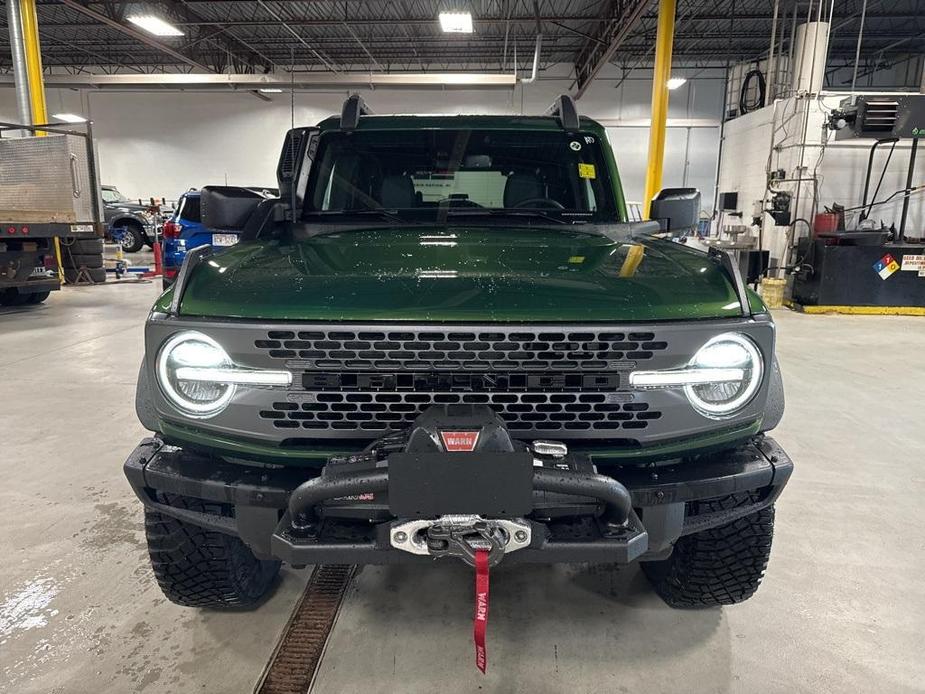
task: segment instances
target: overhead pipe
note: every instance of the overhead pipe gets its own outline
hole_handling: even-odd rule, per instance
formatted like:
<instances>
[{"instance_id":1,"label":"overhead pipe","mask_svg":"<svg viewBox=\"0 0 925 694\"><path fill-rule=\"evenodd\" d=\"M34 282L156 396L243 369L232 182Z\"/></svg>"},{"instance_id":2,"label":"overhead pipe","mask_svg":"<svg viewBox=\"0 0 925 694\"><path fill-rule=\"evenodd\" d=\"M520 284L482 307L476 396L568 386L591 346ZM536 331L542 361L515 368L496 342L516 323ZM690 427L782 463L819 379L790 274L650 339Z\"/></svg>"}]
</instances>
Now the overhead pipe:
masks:
<instances>
[{"instance_id":1,"label":"overhead pipe","mask_svg":"<svg viewBox=\"0 0 925 694\"><path fill-rule=\"evenodd\" d=\"M767 72L767 87L764 104L761 104L765 106L772 102L775 83L775 70L776 66L775 55L775 49L779 7L779 0L774 0L772 24L770 38L770 45L768 57Z\"/></svg>"},{"instance_id":2,"label":"overhead pipe","mask_svg":"<svg viewBox=\"0 0 925 694\"><path fill-rule=\"evenodd\" d=\"M16 95L18 122L28 126L33 123L29 92L28 76L23 41L22 23L19 0L7 0L6 7L7 24L10 39L14 80ZM21 136L26 136L28 131L19 131Z\"/></svg>"},{"instance_id":3,"label":"overhead pipe","mask_svg":"<svg viewBox=\"0 0 925 694\"><path fill-rule=\"evenodd\" d=\"M522 84L530 84L535 82L538 77L539 62L541 53L543 35L538 3L535 0L534 7L536 18L536 27L537 31L531 76L527 78L522 78L518 81Z\"/></svg>"}]
</instances>

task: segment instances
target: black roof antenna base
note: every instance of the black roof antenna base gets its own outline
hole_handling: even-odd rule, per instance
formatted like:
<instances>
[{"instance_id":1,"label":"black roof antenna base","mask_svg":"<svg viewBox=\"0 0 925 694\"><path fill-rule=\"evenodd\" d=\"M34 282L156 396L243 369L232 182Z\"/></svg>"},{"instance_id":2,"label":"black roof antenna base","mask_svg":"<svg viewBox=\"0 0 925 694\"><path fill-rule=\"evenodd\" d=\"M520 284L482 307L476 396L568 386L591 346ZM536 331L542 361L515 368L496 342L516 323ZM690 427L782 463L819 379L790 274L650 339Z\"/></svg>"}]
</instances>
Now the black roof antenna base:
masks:
<instances>
[{"instance_id":1,"label":"black roof antenna base","mask_svg":"<svg viewBox=\"0 0 925 694\"><path fill-rule=\"evenodd\" d=\"M372 111L368 107L360 95L354 94L345 99L342 109L340 126L342 130L352 130L358 127L360 116L371 115Z\"/></svg>"},{"instance_id":2,"label":"black roof antenna base","mask_svg":"<svg viewBox=\"0 0 925 694\"><path fill-rule=\"evenodd\" d=\"M562 128L569 131L576 131L580 129L580 122L579 117L575 103L571 96L567 94L561 94L546 111L546 115L558 118Z\"/></svg>"}]
</instances>

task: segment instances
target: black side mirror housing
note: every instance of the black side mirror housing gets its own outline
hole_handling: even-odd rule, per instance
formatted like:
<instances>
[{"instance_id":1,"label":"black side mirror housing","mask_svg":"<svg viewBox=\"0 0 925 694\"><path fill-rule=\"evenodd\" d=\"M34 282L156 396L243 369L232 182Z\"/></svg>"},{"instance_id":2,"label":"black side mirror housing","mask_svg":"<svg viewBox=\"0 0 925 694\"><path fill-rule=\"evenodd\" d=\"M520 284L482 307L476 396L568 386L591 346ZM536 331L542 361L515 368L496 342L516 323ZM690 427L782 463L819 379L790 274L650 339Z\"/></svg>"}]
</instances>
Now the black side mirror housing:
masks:
<instances>
[{"instance_id":1,"label":"black side mirror housing","mask_svg":"<svg viewBox=\"0 0 925 694\"><path fill-rule=\"evenodd\" d=\"M685 231L697 226L699 219L701 203L701 195L698 189L692 188L668 188L660 191L651 202L650 209L650 219L659 222L662 231Z\"/></svg>"},{"instance_id":2,"label":"black side mirror housing","mask_svg":"<svg viewBox=\"0 0 925 694\"><path fill-rule=\"evenodd\" d=\"M219 230L242 231L250 218L260 203L267 199L267 195L250 188L227 186L204 186L201 190L201 218L203 225L210 229Z\"/></svg>"},{"instance_id":3,"label":"black side mirror housing","mask_svg":"<svg viewBox=\"0 0 925 694\"><path fill-rule=\"evenodd\" d=\"M317 149L319 128L315 127L300 127L289 130L285 137L277 169L277 176L280 199L294 210L302 207L309 172Z\"/></svg>"}]
</instances>

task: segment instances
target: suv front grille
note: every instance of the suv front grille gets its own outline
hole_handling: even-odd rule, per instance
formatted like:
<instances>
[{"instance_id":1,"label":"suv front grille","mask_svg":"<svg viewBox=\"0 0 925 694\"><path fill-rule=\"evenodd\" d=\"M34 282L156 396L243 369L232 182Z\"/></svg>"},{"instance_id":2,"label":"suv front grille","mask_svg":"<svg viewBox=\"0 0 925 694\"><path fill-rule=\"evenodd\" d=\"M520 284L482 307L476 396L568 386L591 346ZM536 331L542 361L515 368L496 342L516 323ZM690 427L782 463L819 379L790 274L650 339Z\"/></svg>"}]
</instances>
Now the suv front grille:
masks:
<instances>
[{"instance_id":1,"label":"suv front grille","mask_svg":"<svg viewBox=\"0 0 925 694\"><path fill-rule=\"evenodd\" d=\"M268 362L280 361L297 376L287 396L258 409L260 419L282 433L322 438L377 438L387 431L406 428L429 406L448 404L485 404L497 412L515 435L525 438L548 436L559 438L631 438L663 415L646 401L646 395L626 390L626 375L640 364L666 355L669 340L650 330L602 328L596 329L514 326L390 326L308 326L285 329L267 328L254 336L252 344Z\"/></svg>"},{"instance_id":2,"label":"suv front grille","mask_svg":"<svg viewBox=\"0 0 925 694\"><path fill-rule=\"evenodd\" d=\"M433 371L454 370L495 371L566 371L611 370L626 362L646 361L669 347L652 332L574 331L485 330L481 331L426 330L408 329L380 331L322 330L304 331L269 330L265 339L255 339L255 347L272 358L305 362L305 368L314 370Z\"/></svg>"},{"instance_id":3,"label":"suv front grille","mask_svg":"<svg viewBox=\"0 0 925 694\"><path fill-rule=\"evenodd\" d=\"M534 431L543 434L556 433L607 432L644 429L650 421L660 418L662 413L651 409L647 403L634 402L631 395L619 393L555 393L533 392L514 393L390 392L318 392L293 394L286 402L273 402L272 409L260 410L259 417L272 422L277 429L296 429L370 433L405 428L425 409L433 405L448 404L486 404L500 414L512 432Z\"/></svg>"}]
</instances>

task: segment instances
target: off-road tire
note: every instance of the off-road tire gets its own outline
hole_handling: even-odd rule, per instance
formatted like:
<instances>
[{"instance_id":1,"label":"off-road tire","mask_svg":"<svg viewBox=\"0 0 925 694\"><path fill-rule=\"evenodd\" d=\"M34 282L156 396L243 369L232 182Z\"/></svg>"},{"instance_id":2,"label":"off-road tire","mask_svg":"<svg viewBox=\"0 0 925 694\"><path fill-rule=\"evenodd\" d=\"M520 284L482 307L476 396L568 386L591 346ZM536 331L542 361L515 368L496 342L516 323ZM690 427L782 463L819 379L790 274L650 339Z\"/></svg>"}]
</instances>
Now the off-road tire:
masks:
<instances>
[{"instance_id":1,"label":"off-road tire","mask_svg":"<svg viewBox=\"0 0 925 694\"><path fill-rule=\"evenodd\" d=\"M121 243L124 252L134 253L140 251L147 242L147 238L143 228L138 222L125 222L118 227L125 229L125 234Z\"/></svg>"},{"instance_id":2,"label":"off-road tire","mask_svg":"<svg viewBox=\"0 0 925 694\"><path fill-rule=\"evenodd\" d=\"M216 608L248 607L256 604L270 589L279 571L280 562L259 560L241 540L233 536L204 529L145 508L145 530L149 554L155 577L164 595L172 602L182 606ZM199 500L158 493L158 500L173 506L196 511L218 514L227 513L227 507Z\"/></svg>"},{"instance_id":3,"label":"off-road tire","mask_svg":"<svg viewBox=\"0 0 925 694\"><path fill-rule=\"evenodd\" d=\"M28 303L30 294L21 293L15 288L10 288L5 290L0 290L0 306L20 306Z\"/></svg>"},{"instance_id":4,"label":"off-road tire","mask_svg":"<svg viewBox=\"0 0 925 694\"><path fill-rule=\"evenodd\" d=\"M753 595L758 588L768 563L773 535L774 505L722 526L681 537L676 543L672 555L664 560L643 563L642 568L657 593L672 608L706 608L740 603ZM694 513L707 513L725 510L757 501L755 493L744 493L692 504Z\"/></svg>"},{"instance_id":5,"label":"off-road tire","mask_svg":"<svg viewBox=\"0 0 925 694\"><path fill-rule=\"evenodd\" d=\"M103 239L95 237L83 239L74 238L62 239L61 244L63 255L69 252L75 254L103 254Z\"/></svg>"},{"instance_id":6,"label":"off-road tire","mask_svg":"<svg viewBox=\"0 0 925 694\"><path fill-rule=\"evenodd\" d=\"M103 268L94 268L85 270L83 275L80 275L80 280L85 282L88 278L94 283L102 283L106 281L106 270ZM64 268L65 281L70 284L74 284L78 282L78 276L81 271L73 268Z\"/></svg>"}]
</instances>

